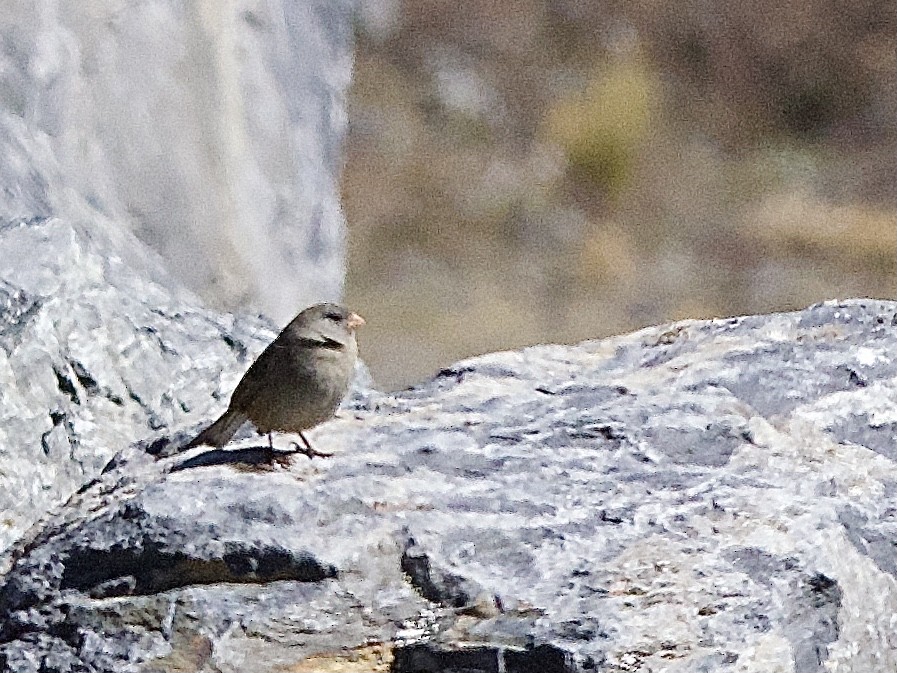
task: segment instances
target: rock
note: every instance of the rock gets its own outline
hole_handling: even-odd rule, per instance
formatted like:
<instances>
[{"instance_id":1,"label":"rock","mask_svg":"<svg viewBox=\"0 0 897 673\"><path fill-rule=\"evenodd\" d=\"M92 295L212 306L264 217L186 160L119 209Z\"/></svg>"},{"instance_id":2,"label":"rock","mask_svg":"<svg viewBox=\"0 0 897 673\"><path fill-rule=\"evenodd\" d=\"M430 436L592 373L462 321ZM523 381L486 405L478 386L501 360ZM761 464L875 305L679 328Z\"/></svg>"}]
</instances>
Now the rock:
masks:
<instances>
[{"instance_id":1,"label":"rock","mask_svg":"<svg viewBox=\"0 0 897 673\"><path fill-rule=\"evenodd\" d=\"M138 440L150 441L164 430L180 426L192 415L197 426L213 409L222 410L241 373L277 332L270 322L260 319L235 320L209 311L165 273L161 260L128 233L98 220L88 227L50 218L8 223L0 228L0 513L0 549L4 549L45 513L95 477L116 453Z\"/></svg>"},{"instance_id":2,"label":"rock","mask_svg":"<svg viewBox=\"0 0 897 673\"><path fill-rule=\"evenodd\" d=\"M486 355L459 363L421 386L396 394L360 393L340 418L312 431L312 442L337 456L321 461L271 450L256 440L157 457L133 448L7 551L0 591L0 668L13 671L507 671L820 672L882 673L897 670L895 549L897 545L897 303L882 301L827 302L793 313L677 323L607 340ZM219 324L195 313L188 324L172 299L163 311L169 334L195 327L200 342L163 360L127 363L130 376L180 382L169 391L198 405L217 374L202 349L222 338ZM116 382L92 361L86 366L100 389L116 390ZM106 353L105 365L124 379L124 359ZM165 419L171 443L180 436L173 408Z\"/></svg>"},{"instance_id":3,"label":"rock","mask_svg":"<svg viewBox=\"0 0 897 673\"><path fill-rule=\"evenodd\" d=\"M94 227L100 218L133 233L161 254L171 274L218 305L259 308L282 324L314 300L339 298L343 280L345 226L338 200L340 149L346 126L345 97L352 69L352 0L199 3L156 0L134 3L100 0L63 6L51 0L4 5L0 32L0 223L53 217Z\"/></svg>"}]
</instances>

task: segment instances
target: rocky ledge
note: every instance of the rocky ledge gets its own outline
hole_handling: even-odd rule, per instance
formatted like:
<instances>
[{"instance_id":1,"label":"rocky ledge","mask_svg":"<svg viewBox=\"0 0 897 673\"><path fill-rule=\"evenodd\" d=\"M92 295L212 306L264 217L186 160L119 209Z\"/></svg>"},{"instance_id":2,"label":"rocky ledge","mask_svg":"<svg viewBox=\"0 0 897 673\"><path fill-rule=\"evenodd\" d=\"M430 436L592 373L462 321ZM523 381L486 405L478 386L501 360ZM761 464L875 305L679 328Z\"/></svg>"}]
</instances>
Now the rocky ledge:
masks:
<instances>
[{"instance_id":1,"label":"rocky ledge","mask_svg":"<svg viewBox=\"0 0 897 673\"><path fill-rule=\"evenodd\" d=\"M827 302L793 313L676 323L606 340L486 355L459 363L420 386L393 395L360 388L338 418L310 433L316 445L337 455L314 460L269 449L252 435L223 450L175 451L188 435L187 418L160 417L96 475L85 469L85 484L8 549L0 565L0 671L158 671L627 672L886 673L897 669L897 303L881 301ZM117 380L97 363L87 385L75 374L69 387L82 396L67 414L75 416L96 396L106 400L91 411L128 408L105 395ZM220 322L195 318L203 338L220 340L216 358L232 352L231 383L246 366ZM168 403L191 387L186 362L199 357L170 329L168 357L182 360ZM52 307L36 301L3 323L19 336ZM159 320L183 325L184 314L169 296ZM40 366L31 341L3 350L12 361L22 348ZM162 390L164 358L145 376ZM211 387L208 360L193 392Z\"/></svg>"}]
</instances>

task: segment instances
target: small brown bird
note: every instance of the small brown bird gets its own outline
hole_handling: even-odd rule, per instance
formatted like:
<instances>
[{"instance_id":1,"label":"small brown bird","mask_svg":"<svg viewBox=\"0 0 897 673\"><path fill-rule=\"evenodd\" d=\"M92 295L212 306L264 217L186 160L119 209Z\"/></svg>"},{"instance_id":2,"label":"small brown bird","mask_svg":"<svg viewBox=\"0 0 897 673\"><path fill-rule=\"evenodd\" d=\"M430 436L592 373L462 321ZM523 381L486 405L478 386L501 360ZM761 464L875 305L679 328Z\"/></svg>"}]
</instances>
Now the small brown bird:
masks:
<instances>
[{"instance_id":1,"label":"small brown bird","mask_svg":"<svg viewBox=\"0 0 897 673\"><path fill-rule=\"evenodd\" d=\"M303 432L331 418L349 389L357 357L355 330L366 322L360 316L332 303L323 303L309 307L297 315L251 365L234 390L227 411L183 448L187 449L204 444L219 447L225 445L246 421L251 421L260 433L267 433L270 447L272 431L297 433L305 445L304 453L310 457L331 455L314 450Z\"/></svg>"}]
</instances>

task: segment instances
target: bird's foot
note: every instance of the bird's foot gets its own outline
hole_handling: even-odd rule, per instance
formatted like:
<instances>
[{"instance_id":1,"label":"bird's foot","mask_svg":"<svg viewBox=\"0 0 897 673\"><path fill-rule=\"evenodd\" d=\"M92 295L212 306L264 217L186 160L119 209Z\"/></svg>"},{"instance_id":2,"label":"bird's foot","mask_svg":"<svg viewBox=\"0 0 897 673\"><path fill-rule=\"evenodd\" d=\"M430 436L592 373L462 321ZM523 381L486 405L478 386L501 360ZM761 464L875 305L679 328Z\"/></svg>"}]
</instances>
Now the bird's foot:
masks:
<instances>
[{"instance_id":1,"label":"bird's foot","mask_svg":"<svg viewBox=\"0 0 897 673\"><path fill-rule=\"evenodd\" d=\"M305 446L301 446L296 442L291 442L290 444L291 452L295 453L299 453L304 455L311 459L318 457L326 458L331 457L335 454L322 452L315 449L309 445Z\"/></svg>"}]
</instances>

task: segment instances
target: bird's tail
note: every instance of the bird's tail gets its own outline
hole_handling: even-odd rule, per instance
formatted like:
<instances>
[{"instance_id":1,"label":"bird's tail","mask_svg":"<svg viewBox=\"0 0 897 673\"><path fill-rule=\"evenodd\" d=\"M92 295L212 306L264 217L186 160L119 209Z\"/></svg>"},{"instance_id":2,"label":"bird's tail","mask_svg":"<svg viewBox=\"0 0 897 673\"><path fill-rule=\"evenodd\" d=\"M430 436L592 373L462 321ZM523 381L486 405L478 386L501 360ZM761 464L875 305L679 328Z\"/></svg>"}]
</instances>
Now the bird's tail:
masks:
<instances>
[{"instance_id":1,"label":"bird's tail","mask_svg":"<svg viewBox=\"0 0 897 673\"><path fill-rule=\"evenodd\" d=\"M246 415L229 408L213 423L204 430L186 445L182 448L185 450L202 445L206 445L216 447L222 447L229 441L240 427L248 420Z\"/></svg>"}]
</instances>

